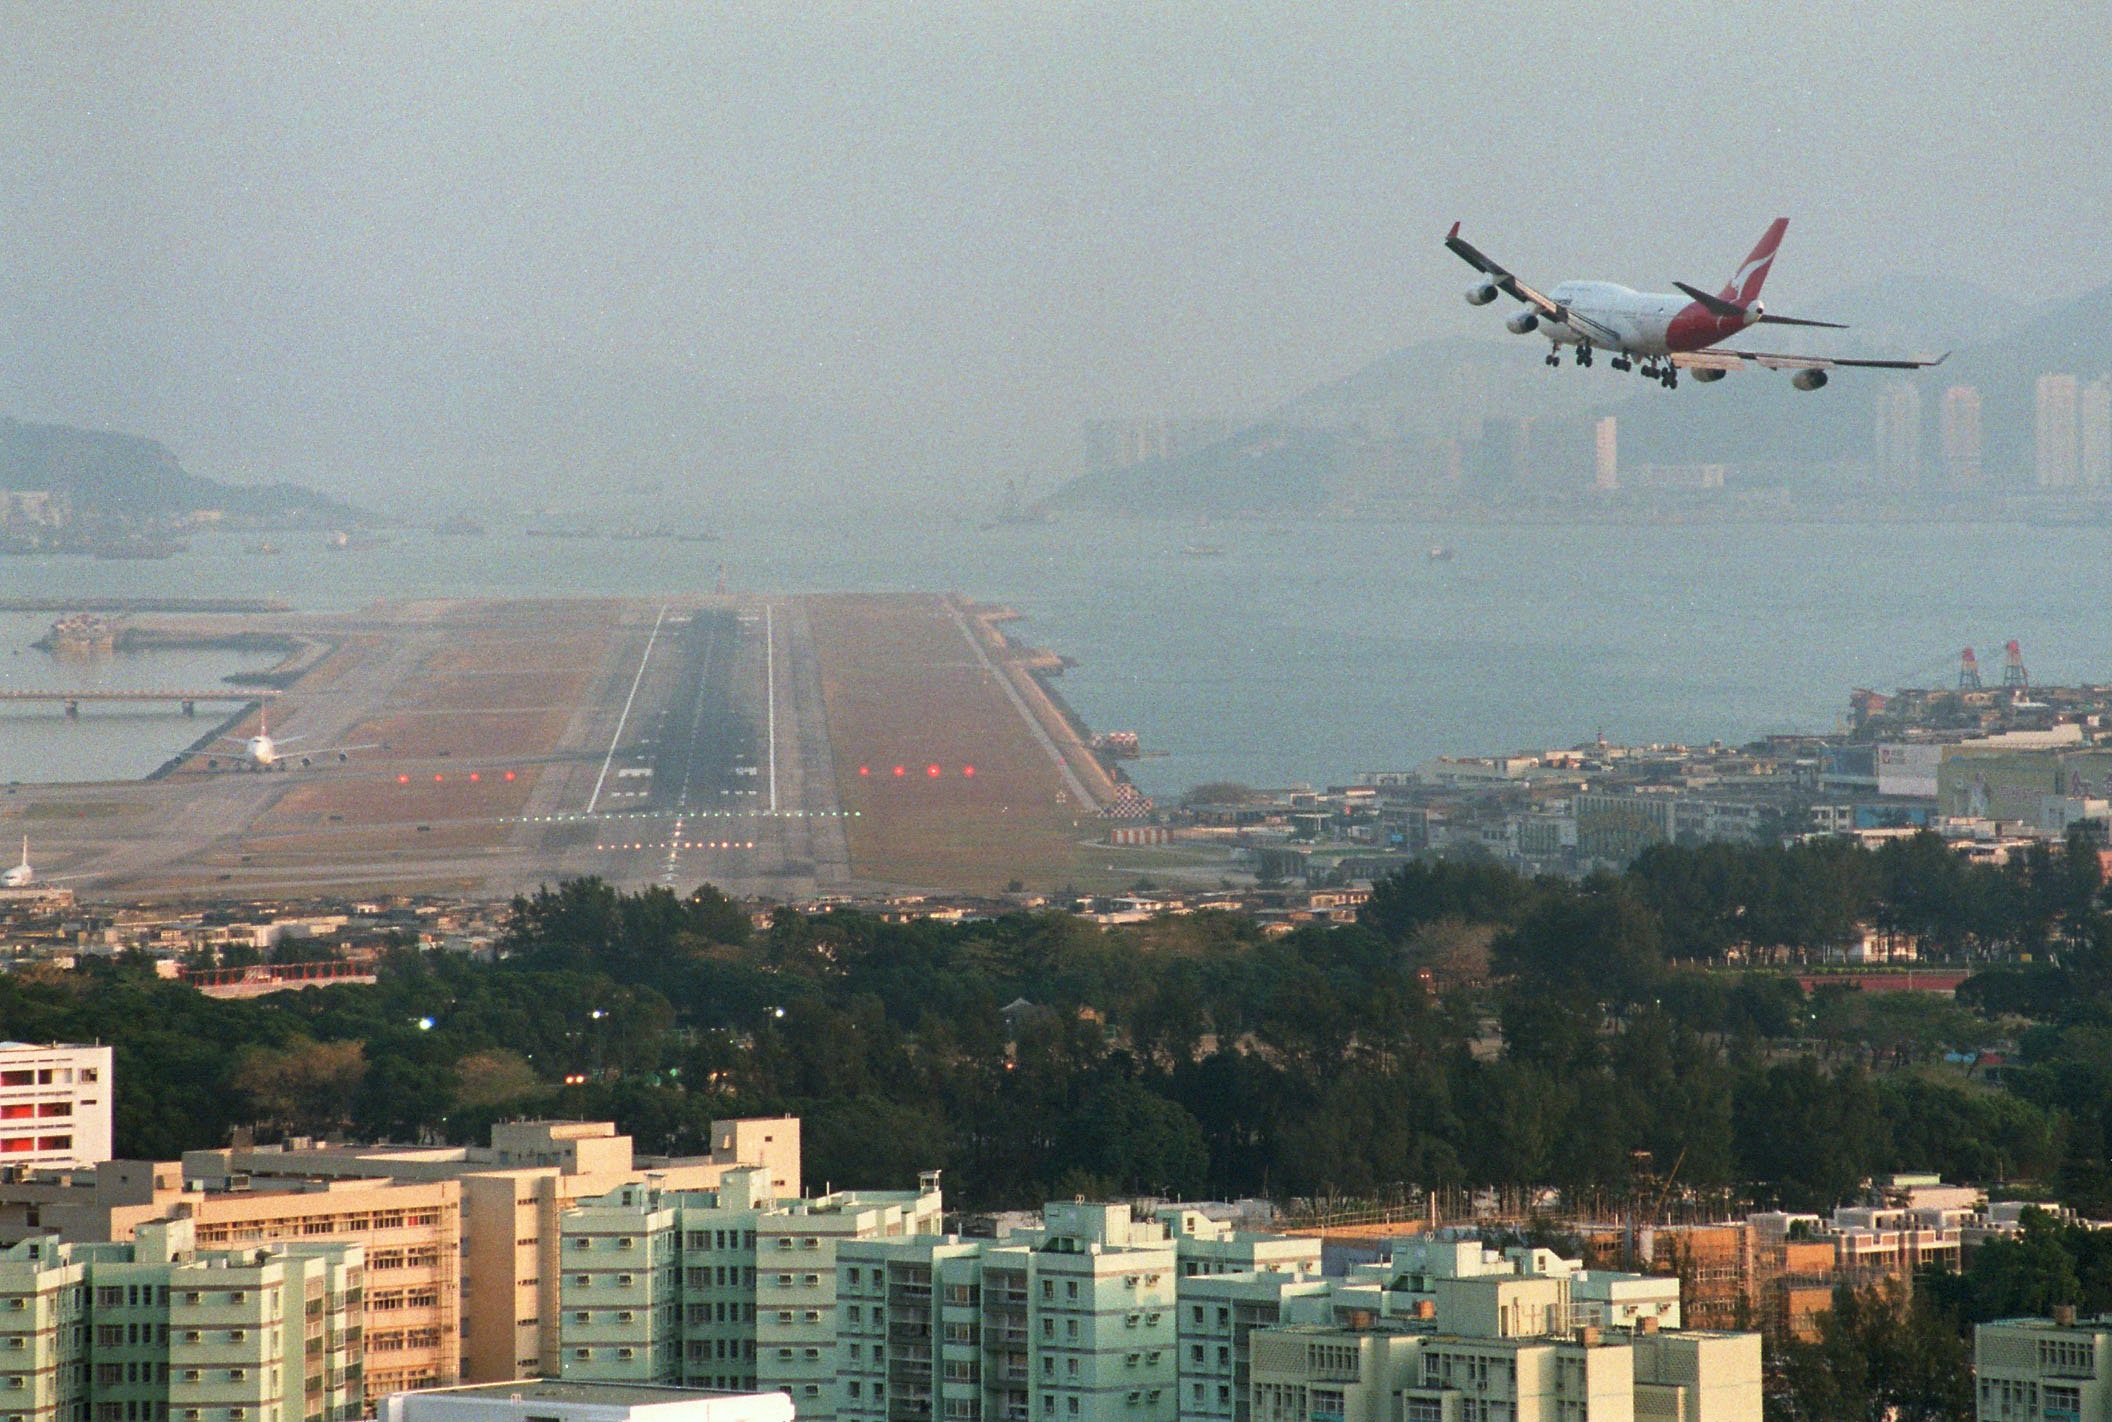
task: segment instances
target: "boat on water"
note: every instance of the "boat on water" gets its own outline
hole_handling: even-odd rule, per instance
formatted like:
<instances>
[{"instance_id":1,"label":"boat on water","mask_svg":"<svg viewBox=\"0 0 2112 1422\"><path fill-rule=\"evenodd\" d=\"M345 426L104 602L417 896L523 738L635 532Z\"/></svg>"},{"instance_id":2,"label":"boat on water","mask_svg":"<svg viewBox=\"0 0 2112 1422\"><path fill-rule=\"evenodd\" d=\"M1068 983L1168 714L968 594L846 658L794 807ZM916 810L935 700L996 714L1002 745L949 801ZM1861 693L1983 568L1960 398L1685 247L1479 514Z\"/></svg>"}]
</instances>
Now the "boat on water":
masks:
<instances>
[{"instance_id":1,"label":"boat on water","mask_svg":"<svg viewBox=\"0 0 2112 1422\"><path fill-rule=\"evenodd\" d=\"M324 544L326 550L346 552L368 551L386 546L387 540L373 535L336 530L327 535Z\"/></svg>"},{"instance_id":2,"label":"boat on water","mask_svg":"<svg viewBox=\"0 0 2112 1422\"><path fill-rule=\"evenodd\" d=\"M1428 550L1427 557L1429 562L1447 562L1452 561L1455 555L1454 550L1448 546L1442 545L1433 545Z\"/></svg>"},{"instance_id":3,"label":"boat on water","mask_svg":"<svg viewBox=\"0 0 2112 1422\"><path fill-rule=\"evenodd\" d=\"M1180 550L1183 555L1193 557L1224 557L1226 550L1219 545L1190 543L1182 545Z\"/></svg>"}]
</instances>

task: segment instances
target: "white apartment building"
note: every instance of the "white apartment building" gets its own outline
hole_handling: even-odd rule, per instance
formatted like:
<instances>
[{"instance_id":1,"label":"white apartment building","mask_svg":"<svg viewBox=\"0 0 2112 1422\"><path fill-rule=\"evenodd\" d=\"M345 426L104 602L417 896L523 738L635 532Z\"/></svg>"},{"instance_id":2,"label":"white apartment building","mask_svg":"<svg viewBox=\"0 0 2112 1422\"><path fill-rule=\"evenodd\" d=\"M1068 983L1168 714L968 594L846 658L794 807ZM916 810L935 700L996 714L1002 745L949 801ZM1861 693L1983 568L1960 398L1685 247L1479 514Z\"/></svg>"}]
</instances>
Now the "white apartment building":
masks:
<instances>
[{"instance_id":1,"label":"white apartment building","mask_svg":"<svg viewBox=\"0 0 2112 1422\"><path fill-rule=\"evenodd\" d=\"M1177 1293L1177 1334L1179 1413L1184 1422L1247 1422L1251 1415L1251 1348L1254 1332L1288 1321L1287 1311L1308 1300L1325 1306L1337 1282L1319 1277L1316 1269L1294 1268L1182 1276Z\"/></svg>"},{"instance_id":2,"label":"white apartment building","mask_svg":"<svg viewBox=\"0 0 2112 1422\"><path fill-rule=\"evenodd\" d=\"M809 1198L779 1198L766 1167L729 1170L715 1190L666 1190L653 1180L625 1185L564 1212L559 1222L559 1362L566 1380L678 1384L730 1390L785 1390L804 1419L831 1417L837 1390L837 1250L845 1241L934 1235L940 1227L943 1206L936 1174L928 1174L916 1192L840 1192Z\"/></svg>"},{"instance_id":3,"label":"white apartment building","mask_svg":"<svg viewBox=\"0 0 2112 1422\"><path fill-rule=\"evenodd\" d=\"M2112 1321L2104 1318L2078 1322L2072 1309L2059 1309L2055 1318L2014 1318L1976 1325L1974 1342L1975 1414L1980 1422L2098 1422L2112 1417Z\"/></svg>"},{"instance_id":4,"label":"white apartment building","mask_svg":"<svg viewBox=\"0 0 2112 1422\"><path fill-rule=\"evenodd\" d=\"M1569 1335L1525 1332L1464 1334L1400 1321L1347 1328L1293 1326L1256 1332L1253 1342L1253 1422L1306 1422L1325 1415L1349 1422L1638 1422L1761 1422L1761 1340L1758 1334L1637 1332L1623 1335L1584 1327Z\"/></svg>"},{"instance_id":5,"label":"white apartment building","mask_svg":"<svg viewBox=\"0 0 2112 1422\"><path fill-rule=\"evenodd\" d=\"M112 1158L113 1051L110 1047L61 1044L33 1044L9 1041L0 1044L0 1167L39 1168L94 1164Z\"/></svg>"},{"instance_id":6,"label":"white apartment building","mask_svg":"<svg viewBox=\"0 0 2112 1422\"><path fill-rule=\"evenodd\" d=\"M905 1416L1020 1422L1172 1422L1176 1415L1176 1246L1163 1224L1134 1220L1127 1205L1052 1203L1044 1210L1043 1227L997 1240L865 1241L841 1247L838 1264L843 1336L838 1417L843 1422L875 1422Z\"/></svg>"}]
</instances>

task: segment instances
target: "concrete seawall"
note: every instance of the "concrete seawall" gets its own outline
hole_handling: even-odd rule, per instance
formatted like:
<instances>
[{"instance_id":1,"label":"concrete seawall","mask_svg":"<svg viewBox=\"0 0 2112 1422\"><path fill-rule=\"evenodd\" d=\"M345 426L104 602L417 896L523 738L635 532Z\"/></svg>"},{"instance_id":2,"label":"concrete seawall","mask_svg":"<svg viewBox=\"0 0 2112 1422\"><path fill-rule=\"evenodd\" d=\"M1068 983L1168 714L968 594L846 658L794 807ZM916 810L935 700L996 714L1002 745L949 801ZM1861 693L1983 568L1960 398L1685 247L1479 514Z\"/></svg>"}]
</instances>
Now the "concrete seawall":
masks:
<instances>
[{"instance_id":1,"label":"concrete seawall","mask_svg":"<svg viewBox=\"0 0 2112 1422\"><path fill-rule=\"evenodd\" d=\"M1019 618L1010 607L979 606L958 598L951 600L966 619L992 662L999 667L1091 798L1093 810L1105 809L1117 799L1116 782L1089 747L1089 733L1058 695L1046 685L1043 678L1062 670L1062 660L1054 654L1016 644L1000 630L999 624Z\"/></svg>"}]
</instances>

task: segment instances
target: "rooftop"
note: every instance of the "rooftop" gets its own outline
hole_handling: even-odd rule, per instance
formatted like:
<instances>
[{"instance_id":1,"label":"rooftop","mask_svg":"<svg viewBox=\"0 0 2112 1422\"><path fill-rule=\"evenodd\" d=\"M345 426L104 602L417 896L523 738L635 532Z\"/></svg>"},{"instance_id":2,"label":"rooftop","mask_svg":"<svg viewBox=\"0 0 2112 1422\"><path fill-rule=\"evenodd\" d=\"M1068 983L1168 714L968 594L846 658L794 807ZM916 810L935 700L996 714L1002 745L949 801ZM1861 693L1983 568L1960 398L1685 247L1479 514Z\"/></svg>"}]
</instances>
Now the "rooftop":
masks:
<instances>
[{"instance_id":1,"label":"rooftop","mask_svg":"<svg viewBox=\"0 0 2112 1422\"><path fill-rule=\"evenodd\" d=\"M704 1397L734 1395L719 1391L629 1382L572 1381L549 1379L522 1379L426 1391L426 1395L443 1395L458 1398L484 1398L500 1401L567 1403L630 1407L681 1402Z\"/></svg>"}]
</instances>

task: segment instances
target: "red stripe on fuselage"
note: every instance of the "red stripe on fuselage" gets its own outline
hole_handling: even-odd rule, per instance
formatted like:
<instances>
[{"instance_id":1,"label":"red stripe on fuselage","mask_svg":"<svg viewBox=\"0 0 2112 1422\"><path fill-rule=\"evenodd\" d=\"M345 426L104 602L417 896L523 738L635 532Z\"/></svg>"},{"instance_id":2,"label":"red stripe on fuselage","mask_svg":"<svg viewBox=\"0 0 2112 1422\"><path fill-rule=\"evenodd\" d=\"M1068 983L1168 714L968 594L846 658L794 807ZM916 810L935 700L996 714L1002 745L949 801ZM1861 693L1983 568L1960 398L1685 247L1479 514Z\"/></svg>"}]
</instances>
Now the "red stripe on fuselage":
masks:
<instances>
[{"instance_id":1,"label":"red stripe on fuselage","mask_svg":"<svg viewBox=\"0 0 2112 1422\"><path fill-rule=\"evenodd\" d=\"M1737 318L1717 316L1697 302L1687 305L1674 315L1666 327L1665 344L1668 351L1676 352L1700 350L1737 334L1745 328L1746 322Z\"/></svg>"}]
</instances>

